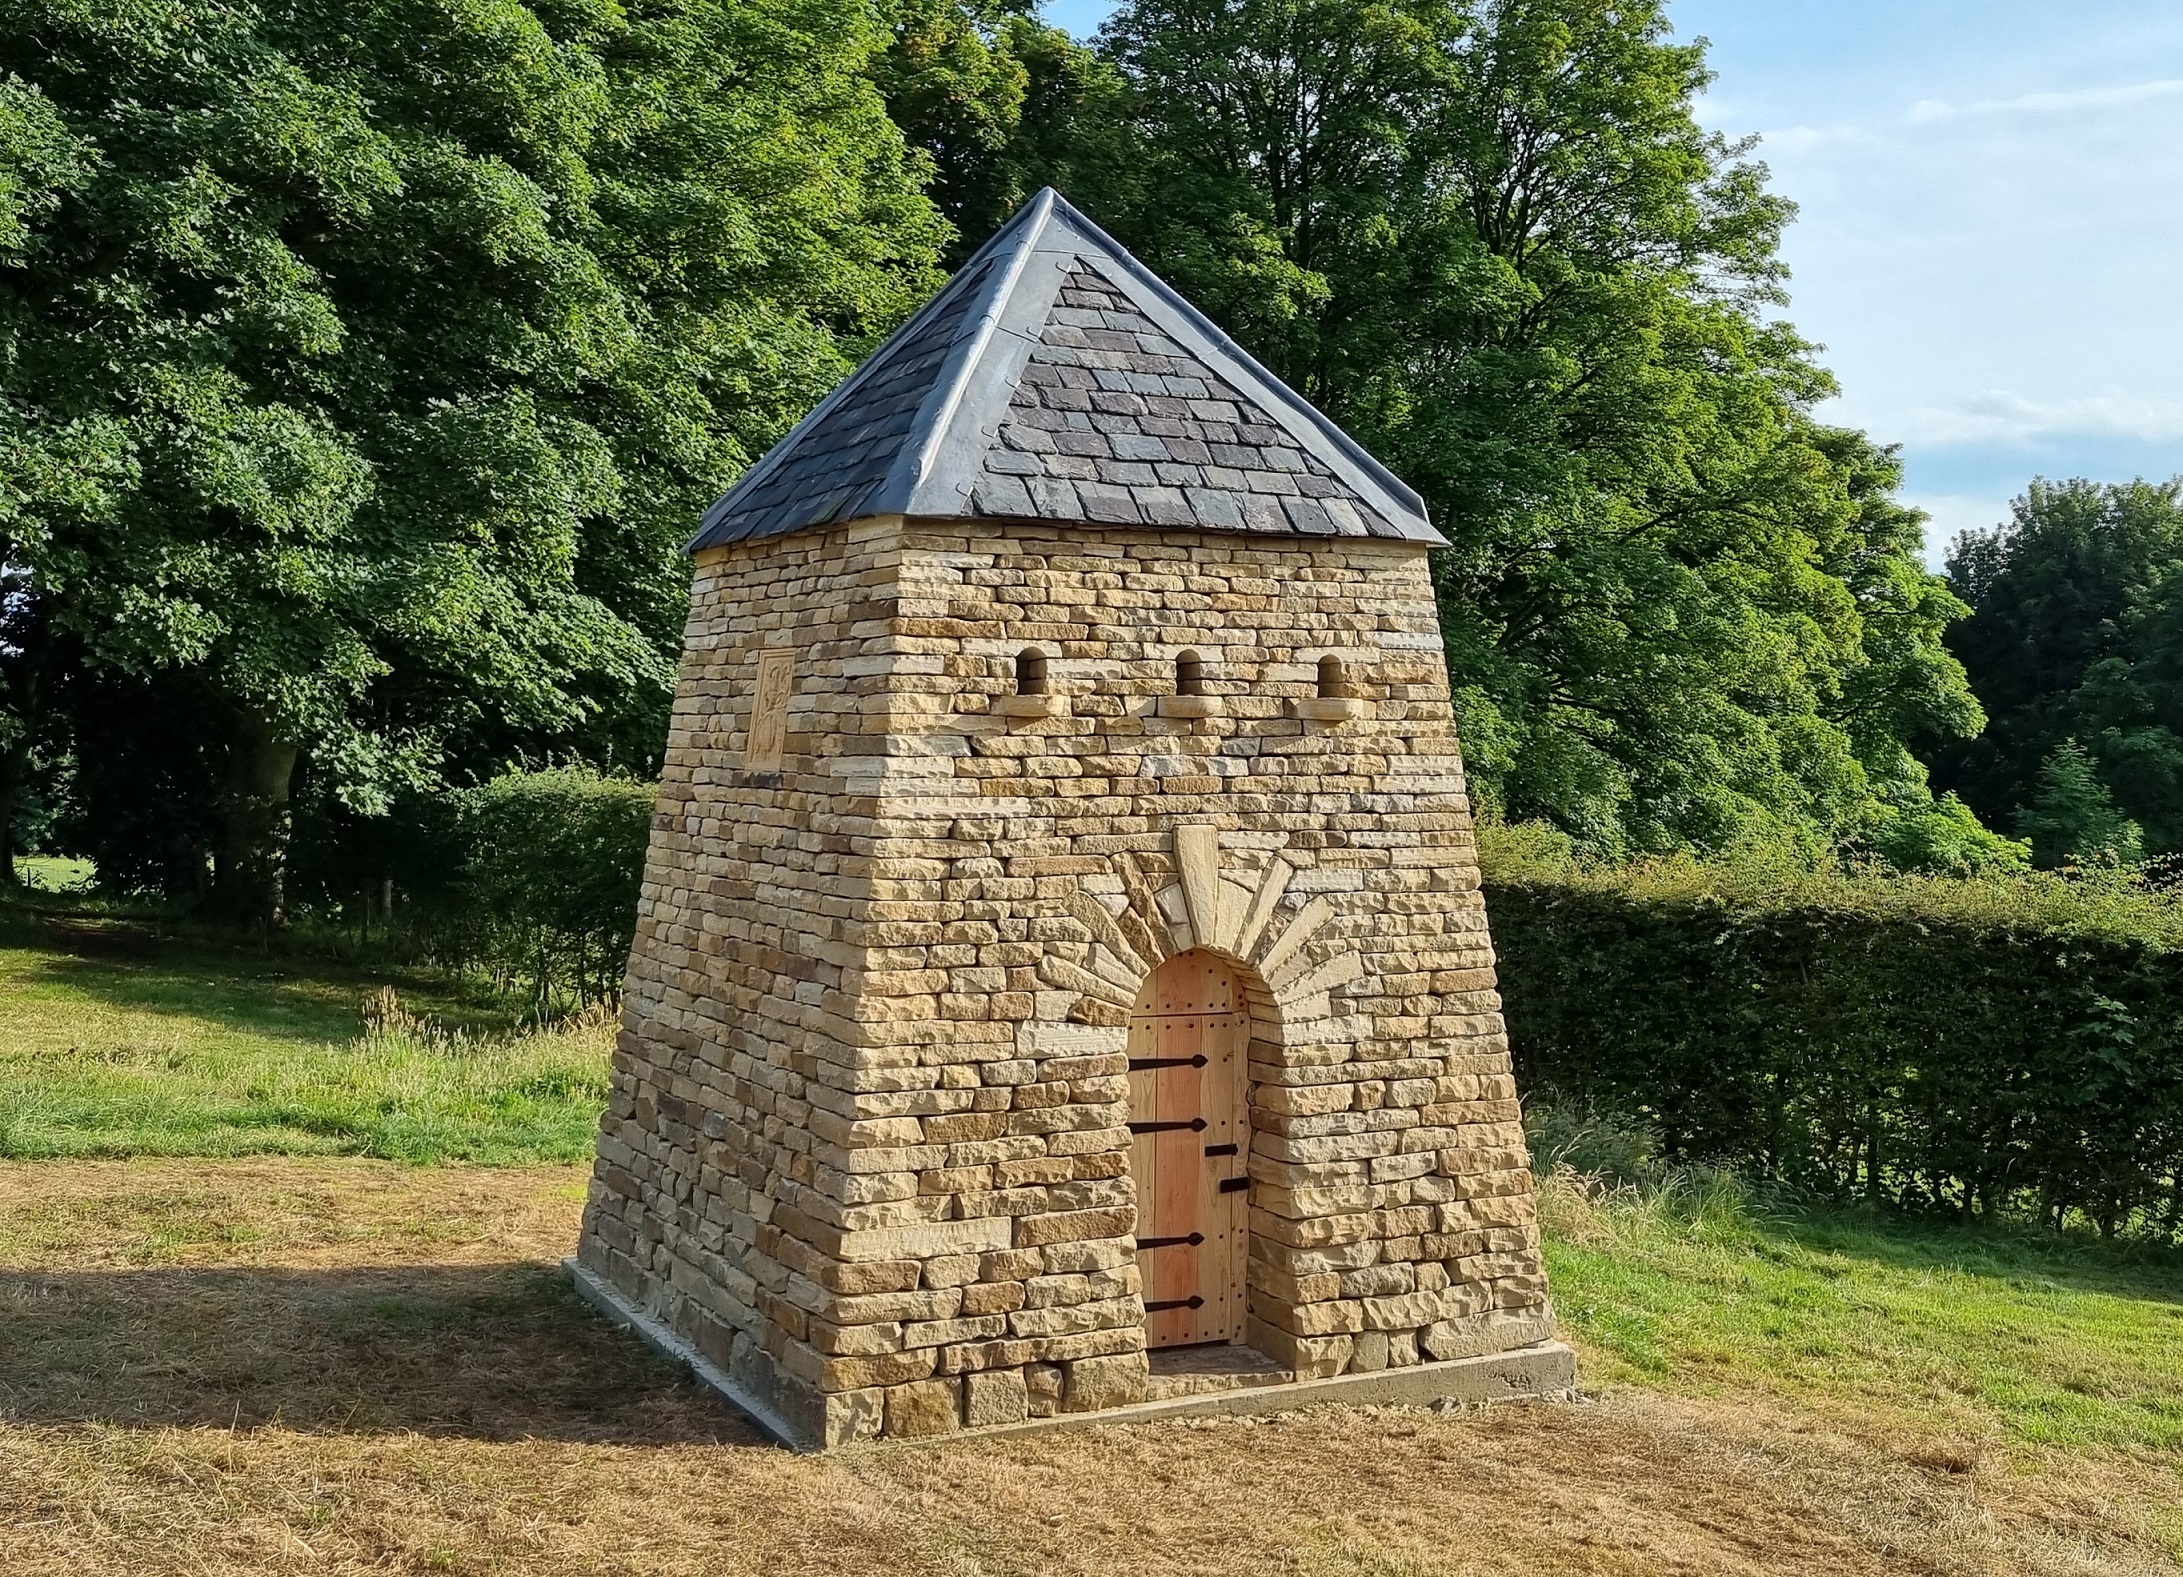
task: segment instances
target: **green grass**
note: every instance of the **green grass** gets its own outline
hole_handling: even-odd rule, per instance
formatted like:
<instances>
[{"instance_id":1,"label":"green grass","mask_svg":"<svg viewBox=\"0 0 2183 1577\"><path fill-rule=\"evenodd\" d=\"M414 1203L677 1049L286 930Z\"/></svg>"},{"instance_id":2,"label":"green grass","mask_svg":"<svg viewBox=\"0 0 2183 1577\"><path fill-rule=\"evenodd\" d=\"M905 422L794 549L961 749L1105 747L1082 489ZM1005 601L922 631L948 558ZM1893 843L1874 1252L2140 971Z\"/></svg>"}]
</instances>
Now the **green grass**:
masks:
<instances>
[{"instance_id":1,"label":"green grass","mask_svg":"<svg viewBox=\"0 0 2183 1577\"><path fill-rule=\"evenodd\" d=\"M1582 1345L1588 1386L1634 1385L1698 1395L1773 1394L1790 1403L1873 1408L1911 1428L2011 1438L2041 1446L2183 1452L2183 1256L2127 1256L2094 1243L1752 1204L1734 1185L1675 1175L1648 1159L1642 1136L1545 1110L1533 1138L1546 1160L1647 1178L1643 1186L1607 1189L1560 1168L1544 1188L1550 1280L1566 1332ZM0 1157L351 1155L509 1165L587 1159L604 1096L612 1027L601 1017L544 1031L522 1031L513 1005L418 976L154 940L126 931L81 933L65 945L0 947ZM390 984L400 990L402 1007L365 1011Z\"/></svg>"},{"instance_id":2,"label":"green grass","mask_svg":"<svg viewBox=\"0 0 2183 1577\"><path fill-rule=\"evenodd\" d=\"M521 1031L510 1004L471 996L425 977L165 944L124 931L87 940L126 951L90 953L32 946L0 947L0 1158L358 1154L419 1163L454 1160L493 1164L572 1160L588 1155L605 1095L612 1026L599 1017L543 1031ZM368 1025L364 1004L398 982L402 1006Z\"/></svg>"},{"instance_id":3,"label":"green grass","mask_svg":"<svg viewBox=\"0 0 2183 1577\"><path fill-rule=\"evenodd\" d=\"M1634 1384L1700 1394L1771 1392L1791 1401L1883 1409L1908 1424L2066 1448L2109 1447L2171 1454L2183 1448L2183 1261L2128 1258L2096 1244L1806 1210L1754 1210L1733 1184L1694 1182L1603 1192L1562 1175L1546 1185L1549 1278L1564 1327L1585 1349L1587 1384Z\"/></svg>"},{"instance_id":4,"label":"green grass","mask_svg":"<svg viewBox=\"0 0 2183 1577\"><path fill-rule=\"evenodd\" d=\"M91 861L72 857L44 856L26 856L16 859L17 878L24 886L38 892L75 894L87 892L95 881L96 869Z\"/></svg>"}]
</instances>

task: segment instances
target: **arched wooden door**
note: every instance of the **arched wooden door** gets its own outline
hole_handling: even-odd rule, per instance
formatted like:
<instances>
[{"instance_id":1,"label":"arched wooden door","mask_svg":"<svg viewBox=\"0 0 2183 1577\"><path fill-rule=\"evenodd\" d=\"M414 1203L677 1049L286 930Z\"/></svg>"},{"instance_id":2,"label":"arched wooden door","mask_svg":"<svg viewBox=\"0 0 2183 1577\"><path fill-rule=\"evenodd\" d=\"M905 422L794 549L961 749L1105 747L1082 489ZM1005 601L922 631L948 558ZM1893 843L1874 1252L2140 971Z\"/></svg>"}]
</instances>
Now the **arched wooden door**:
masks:
<instances>
[{"instance_id":1,"label":"arched wooden door","mask_svg":"<svg viewBox=\"0 0 2183 1577\"><path fill-rule=\"evenodd\" d=\"M1222 959L1194 950L1171 959L1154 974L1137 1000L1129 1036L1131 1167L1138 1199L1137 1254L1147 1312L1148 1344L1155 1348L1240 1340L1244 1319L1247 1246L1246 1173L1249 1133L1244 1097L1250 1021L1240 980Z\"/></svg>"}]
</instances>

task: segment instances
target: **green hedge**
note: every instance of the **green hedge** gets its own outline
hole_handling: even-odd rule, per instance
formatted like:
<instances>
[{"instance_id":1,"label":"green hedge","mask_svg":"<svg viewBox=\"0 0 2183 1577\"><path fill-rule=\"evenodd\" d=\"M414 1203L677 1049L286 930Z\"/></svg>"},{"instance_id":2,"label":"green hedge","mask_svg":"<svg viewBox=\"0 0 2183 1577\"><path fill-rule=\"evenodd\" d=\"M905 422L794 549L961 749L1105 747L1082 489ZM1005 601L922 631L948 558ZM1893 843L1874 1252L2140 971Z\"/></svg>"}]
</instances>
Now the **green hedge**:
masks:
<instances>
[{"instance_id":1,"label":"green hedge","mask_svg":"<svg viewBox=\"0 0 2183 1577\"><path fill-rule=\"evenodd\" d=\"M460 854L449 922L470 962L489 968L510 983L523 982L540 1008L571 996L582 1002L617 996L633 938L656 786L575 768L507 774L456 796L452 842Z\"/></svg>"},{"instance_id":2,"label":"green hedge","mask_svg":"<svg viewBox=\"0 0 2183 1577\"><path fill-rule=\"evenodd\" d=\"M1978 882L1709 867L1690 861L1594 872L1550 860L1504 835L1488 852L1488 899L1513 1050L1524 1087L1628 1110L1655 1125L1670 1157L1725 1163L1835 1195L1994 1214L2025 1210L2174 1240L2183 1218L2183 907L2120 883L2027 877Z\"/></svg>"}]
</instances>

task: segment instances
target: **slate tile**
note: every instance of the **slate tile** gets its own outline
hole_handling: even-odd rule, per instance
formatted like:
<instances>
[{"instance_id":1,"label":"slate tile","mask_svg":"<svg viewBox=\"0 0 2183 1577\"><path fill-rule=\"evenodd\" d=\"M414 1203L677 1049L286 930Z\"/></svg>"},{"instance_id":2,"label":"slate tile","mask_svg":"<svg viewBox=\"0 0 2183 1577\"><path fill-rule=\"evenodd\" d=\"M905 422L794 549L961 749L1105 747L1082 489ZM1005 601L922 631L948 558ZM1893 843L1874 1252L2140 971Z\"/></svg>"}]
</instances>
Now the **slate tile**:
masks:
<instances>
[{"instance_id":1,"label":"slate tile","mask_svg":"<svg viewBox=\"0 0 2183 1577\"><path fill-rule=\"evenodd\" d=\"M1060 453L1097 458L1111 457L1111 445L1106 435L1093 432L1065 431L1055 435L1056 448Z\"/></svg>"},{"instance_id":2,"label":"slate tile","mask_svg":"<svg viewBox=\"0 0 2183 1577\"><path fill-rule=\"evenodd\" d=\"M990 473L1019 476L1034 476L1046 474L1046 467L1040 455L1015 451L1005 448L997 448L989 451L985 461L985 469Z\"/></svg>"},{"instance_id":3,"label":"slate tile","mask_svg":"<svg viewBox=\"0 0 2183 1577\"><path fill-rule=\"evenodd\" d=\"M1114 455L1120 460L1158 462L1168 460L1171 452L1168 442L1161 438L1140 433L1116 432L1109 435Z\"/></svg>"},{"instance_id":4,"label":"slate tile","mask_svg":"<svg viewBox=\"0 0 2183 1577\"><path fill-rule=\"evenodd\" d=\"M1069 481L1047 477L1030 480L1028 487L1035 511L1042 518L1066 520L1080 518L1081 506L1074 485Z\"/></svg>"},{"instance_id":5,"label":"slate tile","mask_svg":"<svg viewBox=\"0 0 2183 1577\"><path fill-rule=\"evenodd\" d=\"M1179 489L1155 486L1132 488L1132 495L1146 524L1188 526L1196 523L1196 518L1183 492Z\"/></svg>"},{"instance_id":6,"label":"slate tile","mask_svg":"<svg viewBox=\"0 0 2183 1577\"><path fill-rule=\"evenodd\" d=\"M1008 517L1028 517L1038 513L1025 483L1014 476L997 476L988 474L980 480L973 497L974 508L981 514Z\"/></svg>"},{"instance_id":7,"label":"slate tile","mask_svg":"<svg viewBox=\"0 0 2183 1577\"><path fill-rule=\"evenodd\" d=\"M1099 461L1091 458L1068 455L1056 454L1042 457L1042 471L1048 476L1073 480L1093 480L1097 478Z\"/></svg>"},{"instance_id":8,"label":"slate tile","mask_svg":"<svg viewBox=\"0 0 2183 1577\"><path fill-rule=\"evenodd\" d=\"M1270 444L1261 448L1267 467L1296 475L1305 474L1307 470L1302 453L1298 450Z\"/></svg>"},{"instance_id":9,"label":"slate tile","mask_svg":"<svg viewBox=\"0 0 2183 1577\"><path fill-rule=\"evenodd\" d=\"M1264 495L1296 495L1298 491L1294 479L1285 473L1262 471L1246 472L1246 484L1250 493Z\"/></svg>"},{"instance_id":10,"label":"slate tile","mask_svg":"<svg viewBox=\"0 0 2183 1577\"><path fill-rule=\"evenodd\" d=\"M1287 532L1290 528L1287 518L1277 499L1264 495L1246 494L1240 496L1232 495L1242 511L1245 529L1273 532Z\"/></svg>"},{"instance_id":11,"label":"slate tile","mask_svg":"<svg viewBox=\"0 0 2183 1577\"><path fill-rule=\"evenodd\" d=\"M1118 460L1096 461L1099 480L1103 483L1129 488L1150 487L1157 485L1157 474L1150 464Z\"/></svg>"},{"instance_id":12,"label":"slate tile","mask_svg":"<svg viewBox=\"0 0 2183 1577\"><path fill-rule=\"evenodd\" d=\"M1146 403L1142 396L1129 392L1100 390L1092 395L1092 409L1106 413L1118 415L1141 416L1146 413Z\"/></svg>"},{"instance_id":13,"label":"slate tile","mask_svg":"<svg viewBox=\"0 0 2183 1577\"><path fill-rule=\"evenodd\" d=\"M1160 483L1167 486L1186 487L1201 487L1205 484L1202 468L1194 465L1170 463L1160 463L1154 467Z\"/></svg>"},{"instance_id":14,"label":"slate tile","mask_svg":"<svg viewBox=\"0 0 2183 1577\"><path fill-rule=\"evenodd\" d=\"M1283 510L1290 523L1297 531L1317 535L1333 535L1338 529L1321 501L1295 496L1282 499Z\"/></svg>"},{"instance_id":15,"label":"slate tile","mask_svg":"<svg viewBox=\"0 0 2183 1577\"><path fill-rule=\"evenodd\" d=\"M1209 446L1212 460L1219 465L1245 472L1262 470L1262 457L1256 448L1217 442Z\"/></svg>"},{"instance_id":16,"label":"slate tile","mask_svg":"<svg viewBox=\"0 0 2183 1577\"><path fill-rule=\"evenodd\" d=\"M1141 512L1128 489L1097 483L1082 483L1075 488L1086 519L1105 523L1142 523Z\"/></svg>"},{"instance_id":17,"label":"slate tile","mask_svg":"<svg viewBox=\"0 0 2183 1577\"><path fill-rule=\"evenodd\" d=\"M1243 509L1234 494L1218 489L1193 488L1185 490L1185 496L1196 519L1212 529L1243 530L1245 523Z\"/></svg>"},{"instance_id":18,"label":"slate tile","mask_svg":"<svg viewBox=\"0 0 2183 1577\"><path fill-rule=\"evenodd\" d=\"M1191 415L1202 421L1234 424L1240 422L1240 414L1236 405L1228 401L1204 398L1192 400L1190 404Z\"/></svg>"}]
</instances>

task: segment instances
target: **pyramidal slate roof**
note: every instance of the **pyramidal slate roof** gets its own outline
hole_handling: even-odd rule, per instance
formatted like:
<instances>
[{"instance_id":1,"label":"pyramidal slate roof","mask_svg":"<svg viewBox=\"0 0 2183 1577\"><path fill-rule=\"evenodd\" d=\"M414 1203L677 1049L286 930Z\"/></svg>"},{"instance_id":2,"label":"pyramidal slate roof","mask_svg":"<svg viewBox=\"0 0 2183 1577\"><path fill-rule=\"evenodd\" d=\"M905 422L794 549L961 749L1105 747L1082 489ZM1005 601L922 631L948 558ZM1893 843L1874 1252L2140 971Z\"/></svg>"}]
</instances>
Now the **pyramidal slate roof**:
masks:
<instances>
[{"instance_id":1,"label":"pyramidal slate roof","mask_svg":"<svg viewBox=\"0 0 2183 1577\"><path fill-rule=\"evenodd\" d=\"M691 551L878 515L1010 519L1310 535L1370 536L1442 544L1419 496L1050 188L1033 199L920 311L709 509Z\"/></svg>"}]
</instances>

